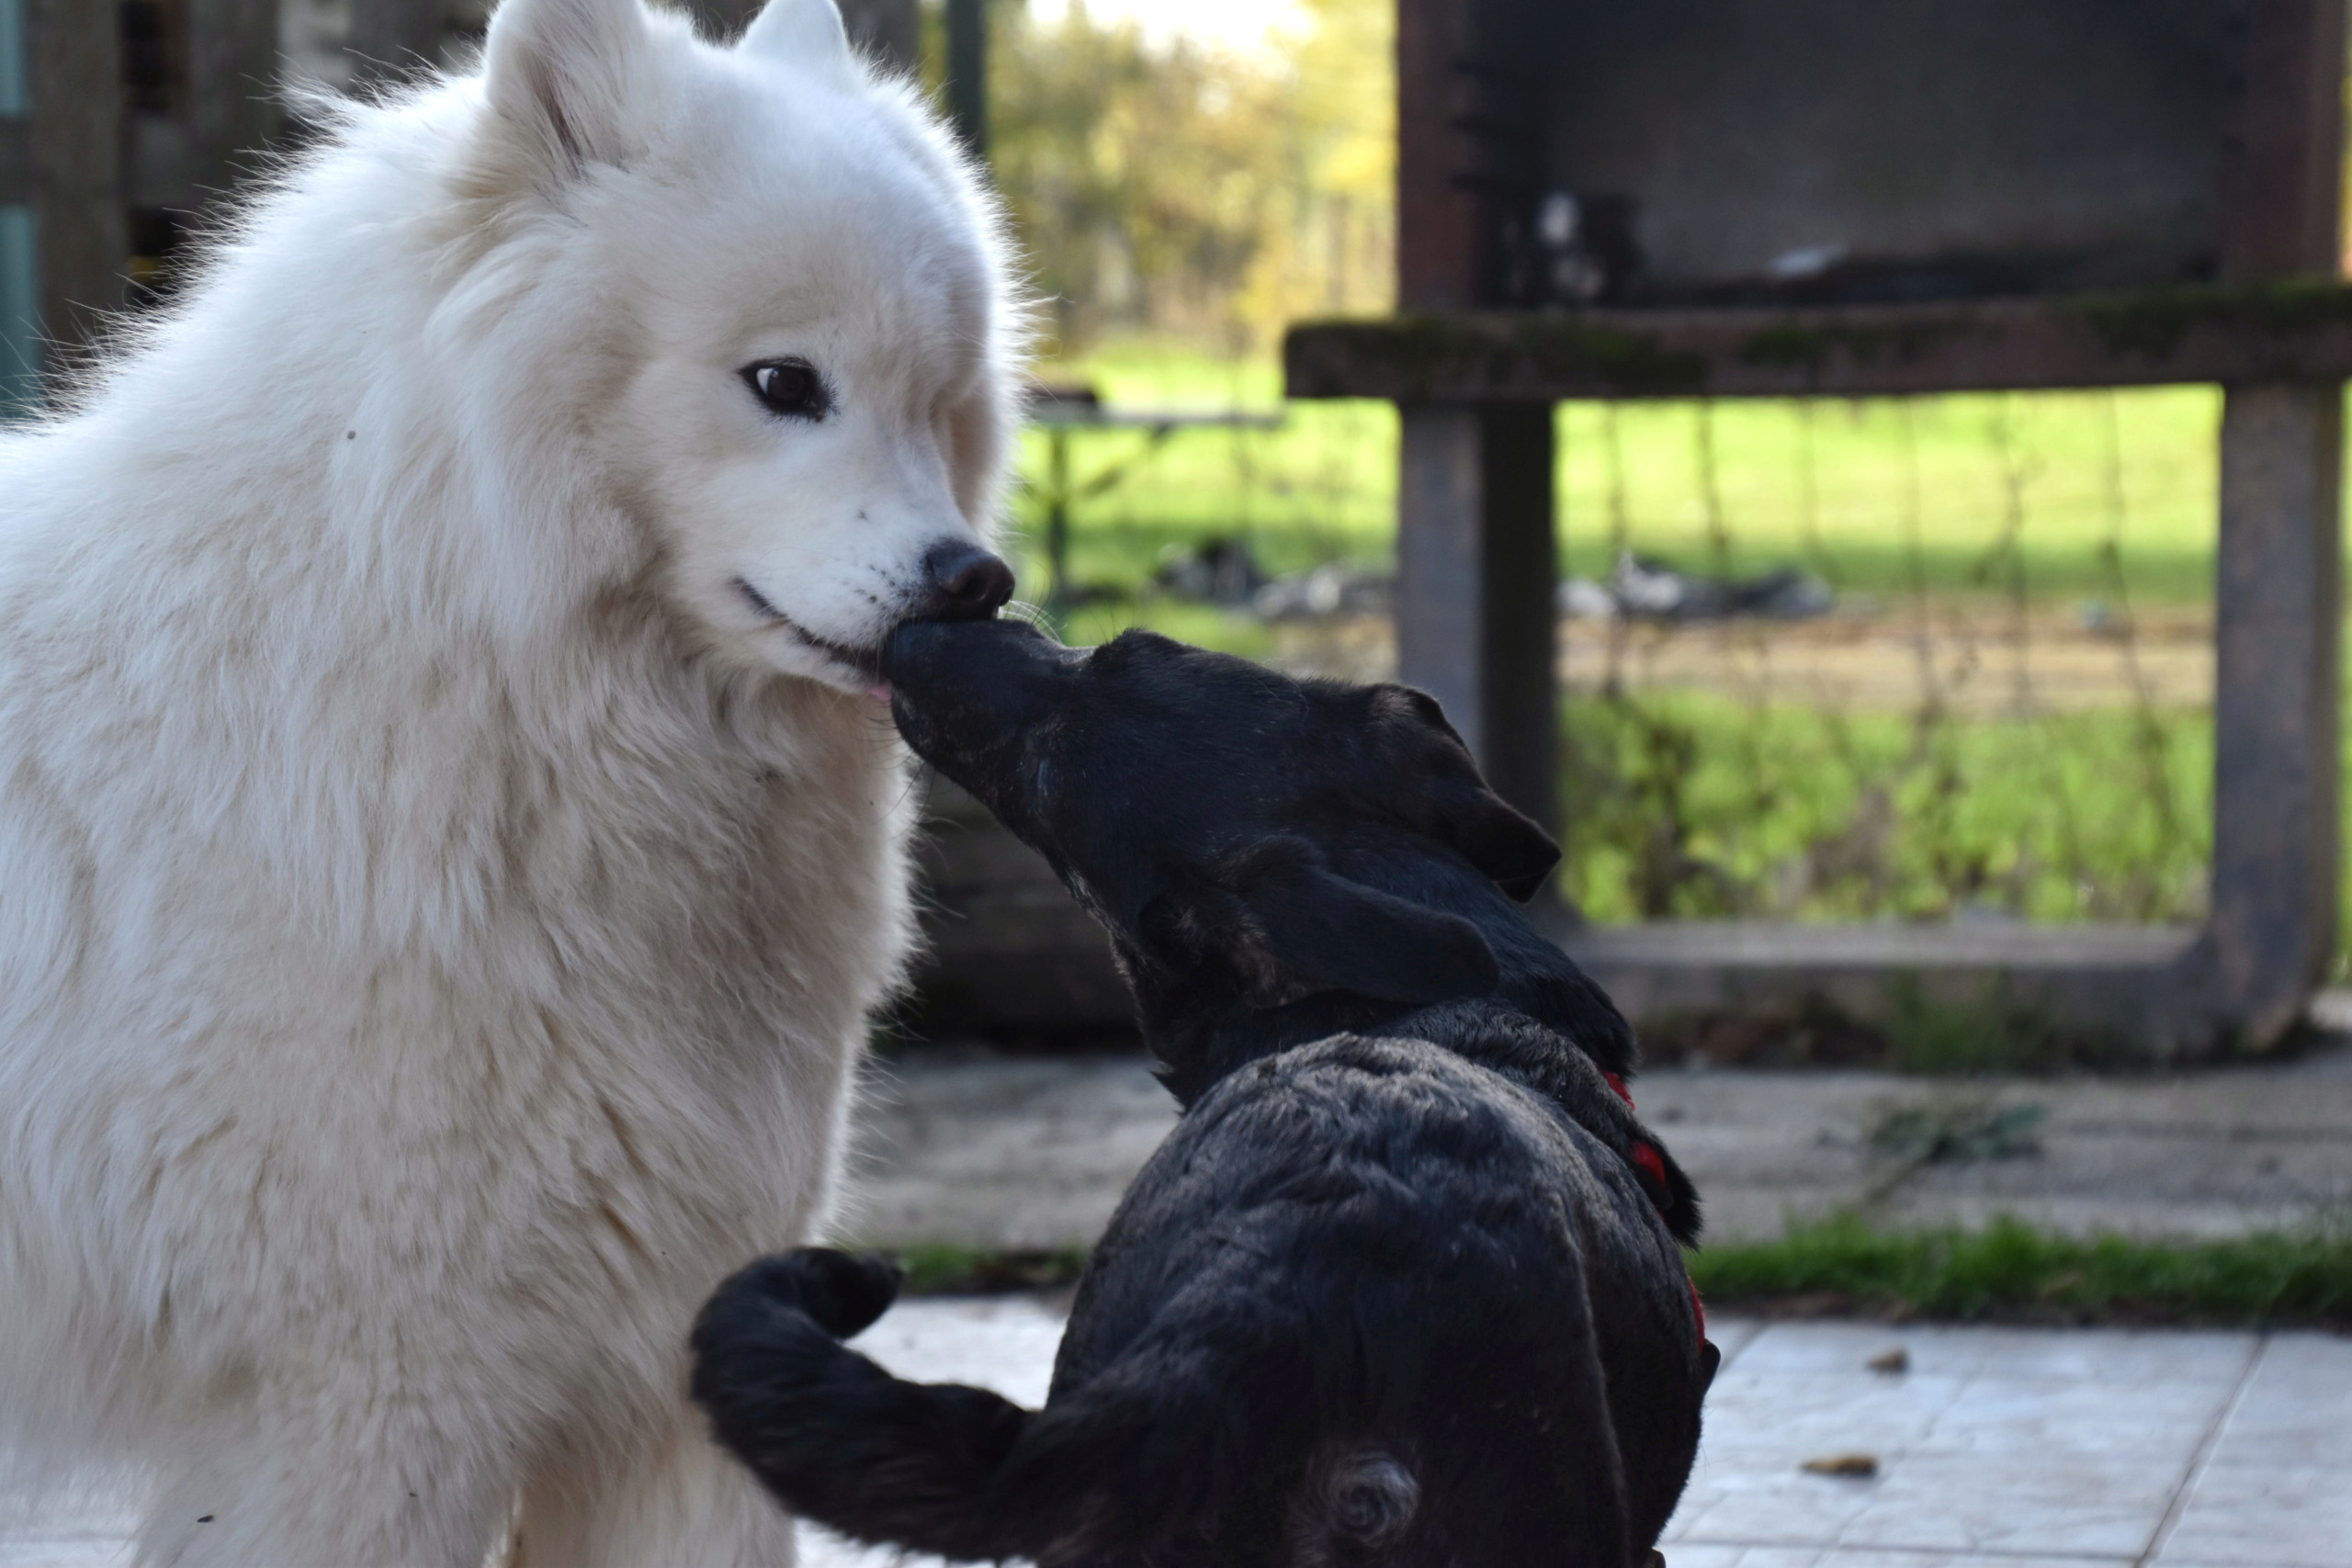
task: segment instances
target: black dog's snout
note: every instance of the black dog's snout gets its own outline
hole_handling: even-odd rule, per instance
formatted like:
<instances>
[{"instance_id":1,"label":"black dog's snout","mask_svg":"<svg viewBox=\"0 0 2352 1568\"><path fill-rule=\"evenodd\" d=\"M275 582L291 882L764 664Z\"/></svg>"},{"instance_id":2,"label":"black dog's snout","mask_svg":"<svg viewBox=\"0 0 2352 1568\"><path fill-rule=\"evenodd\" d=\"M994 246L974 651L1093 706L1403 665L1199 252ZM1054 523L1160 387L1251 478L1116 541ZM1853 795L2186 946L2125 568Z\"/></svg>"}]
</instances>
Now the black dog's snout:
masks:
<instances>
[{"instance_id":1,"label":"black dog's snout","mask_svg":"<svg viewBox=\"0 0 2352 1568\"><path fill-rule=\"evenodd\" d=\"M971 544L945 540L933 547L923 558L927 590L913 612L912 619L983 620L992 616L1011 598L1015 582L1011 569L998 557Z\"/></svg>"}]
</instances>

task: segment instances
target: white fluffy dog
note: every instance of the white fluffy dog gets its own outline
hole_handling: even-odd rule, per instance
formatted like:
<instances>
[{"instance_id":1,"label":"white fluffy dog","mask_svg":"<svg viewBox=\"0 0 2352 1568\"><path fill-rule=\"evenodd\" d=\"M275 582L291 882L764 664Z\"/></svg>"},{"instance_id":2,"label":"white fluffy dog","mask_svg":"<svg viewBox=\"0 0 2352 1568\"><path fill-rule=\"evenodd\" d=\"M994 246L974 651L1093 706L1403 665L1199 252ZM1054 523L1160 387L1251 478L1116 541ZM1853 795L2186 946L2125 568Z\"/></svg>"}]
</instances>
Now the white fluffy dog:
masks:
<instances>
[{"instance_id":1,"label":"white fluffy dog","mask_svg":"<svg viewBox=\"0 0 2352 1568\"><path fill-rule=\"evenodd\" d=\"M1007 451L1015 318L991 207L909 88L873 79L848 51L831 0L776 0L732 51L629 0L504 0L478 75L362 107L249 212L177 309L121 352L65 417L0 438L0 1452L133 1467L155 1483L140 1561L270 1568L476 1567L507 1531L531 1568L788 1563L788 1525L706 1439L683 1394L686 1328L710 1287L753 1254L804 1239L822 1219L853 1060L908 945L901 753L868 689L879 640L905 615L992 612L1011 581L979 544Z\"/></svg>"}]
</instances>

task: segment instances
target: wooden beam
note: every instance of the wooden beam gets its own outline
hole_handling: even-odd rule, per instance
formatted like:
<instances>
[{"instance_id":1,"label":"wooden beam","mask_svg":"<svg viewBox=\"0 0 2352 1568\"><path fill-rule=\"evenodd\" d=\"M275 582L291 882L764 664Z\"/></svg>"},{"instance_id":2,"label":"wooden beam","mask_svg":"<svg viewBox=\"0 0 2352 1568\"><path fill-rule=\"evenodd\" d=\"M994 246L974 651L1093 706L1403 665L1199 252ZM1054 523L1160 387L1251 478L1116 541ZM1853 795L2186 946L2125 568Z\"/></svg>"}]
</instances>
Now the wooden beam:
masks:
<instances>
[{"instance_id":1,"label":"wooden beam","mask_svg":"<svg viewBox=\"0 0 2352 1568\"><path fill-rule=\"evenodd\" d=\"M66 371L101 328L104 316L122 304L128 252L121 184L123 118L119 37L108 7L106 26L93 26L85 0L29 0L26 7L29 155L37 171L40 326L52 355L44 367L51 379Z\"/></svg>"},{"instance_id":2,"label":"wooden beam","mask_svg":"<svg viewBox=\"0 0 2352 1568\"><path fill-rule=\"evenodd\" d=\"M2109 295L1915 305L1775 310L1432 312L1374 321L1303 323L1288 333L1284 353L1287 394L1303 398L1362 397L1469 403L1544 400L1883 395L1963 390L2057 389L2201 382L2320 381L2352 377L2352 288L2308 279L2238 286L2200 286Z\"/></svg>"},{"instance_id":3,"label":"wooden beam","mask_svg":"<svg viewBox=\"0 0 2352 1568\"><path fill-rule=\"evenodd\" d=\"M1458 64L1470 52L1470 8L1465 0L1398 0L1396 46L1397 94L1396 233L1399 300L1408 310L1457 310L1475 304L1477 269L1477 201L1464 179L1473 158L1461 126L1469 83Z\"/></svg>"},{"instance_id":4,"label":"wooden beam","mask_svg":"<svg viewBox=\"0 0 2352 1568\"><path fill-rule=\"evenodd\" d=\"M2346 31L2346 0L2252 0L2246 9L2243 107L2224 192L2222 272L2227 281L2268 280L2299 276L2335 276L2339 265Z\"/></svg>"},{"instance_id":5,"label":"wooden beam","mask_svg":"<svg viewBox=\"0 0 2352 1568\"><path fill-rule=\"evenodd\" d=\"M1524 404L1478 409L1407 405L1403 409L1395 624L1400 679L1435 695L1499 795L1548 827L1558 821L1553 771L1556 728L1553 416L1548 405Z\"/></svg>"}]
</instances>

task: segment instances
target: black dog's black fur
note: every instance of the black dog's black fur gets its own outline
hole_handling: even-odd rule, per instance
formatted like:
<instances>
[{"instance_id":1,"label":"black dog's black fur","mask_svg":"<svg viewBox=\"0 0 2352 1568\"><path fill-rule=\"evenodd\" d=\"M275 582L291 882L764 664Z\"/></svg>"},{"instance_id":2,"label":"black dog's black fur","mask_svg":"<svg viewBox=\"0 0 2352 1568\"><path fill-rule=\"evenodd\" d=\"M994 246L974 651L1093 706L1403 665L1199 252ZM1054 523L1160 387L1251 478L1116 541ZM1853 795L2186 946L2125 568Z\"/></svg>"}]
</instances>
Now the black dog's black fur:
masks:
<instances>
[{"instance_id":1,"label":"black dog's black fur","mask_svg":"<svg viewBox=\"0 0 2352 1568\"><path fill-rule=\"evenodd\" d=\"M1696 1235L1696 1196L1645 1132L1603 1076L1631 1066L1632 1037L1613 1006L1495 889L1532 893L1557 856L1547 838L1490 794L1431 702L1400 688L1305 683L1139 633L1079 654L1010 625L902 627L888 649L899 724L911 744L1038 849L1113 931L1151 1044L1188 1113L1124 1199L1082 1281L1045 1411L1031 1414L981 1391L902 1382L839 1344L886 1308L898 1281L882 1261L813 1249L755 1264L715 1295L696 1329L695 1389L723 1440L791 1507L854 1537L967 1560L1014 1557L1129 1568L1303 1568L1363 1562L1429 1568L1626 1568L1653 1545L1686 1481L1711 1368L1674 1242Z\"/></svg>"}]
</instances>

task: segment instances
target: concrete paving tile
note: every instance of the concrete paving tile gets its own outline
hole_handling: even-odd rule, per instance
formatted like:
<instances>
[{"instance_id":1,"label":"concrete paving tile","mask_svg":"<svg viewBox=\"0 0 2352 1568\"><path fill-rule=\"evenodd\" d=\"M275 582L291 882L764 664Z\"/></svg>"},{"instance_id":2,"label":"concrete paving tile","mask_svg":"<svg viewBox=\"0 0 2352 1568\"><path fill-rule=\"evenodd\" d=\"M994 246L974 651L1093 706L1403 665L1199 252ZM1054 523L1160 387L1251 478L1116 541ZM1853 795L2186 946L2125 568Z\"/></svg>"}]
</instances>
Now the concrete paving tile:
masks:
<instances>
[{"instance_id":1,"label":"concrete paving tile","mask_svg":"<svg viewBox=\"0 0 2352 1568\"><path fill-rule=\"evenodd\" d=\"M1815 1549L1687 1543L1676 1545L1668 1558L1668 1568L1815 1568L1825 1560Z\"/></svg>"},{"instance_id":2,"label":"concrete paving tile","mask_svg":"<svg viewBox=\"0 0 2352 1568\"><path fill-rule=\"evenodd\" d=\"M1702 1456L1666 1538L1679 1543L1825 1548L1838 1540L1841 1530L1870 1506L1881 1482L1817 1476L1803 1472L1792 1463L1765 1467Z\"/></svg>"},{"instance_id":3,"label":"concrete paving tile","mask_svg":"<svg viewBox=\"0 0 2352 1568\"><path fill-rule=\"evenodd\" d=\"M2257 1343L2254 1336L2116 1335L1838 1324L1767 1324L1725 1316L1711 1326L1730 1358L1710 1403L1707 1439L1665 1549L1671 1568L2118 1568L2145 1545L2188 1458ZM2222 1450L2178 1522L2165 1568L2352 1568L2352 1522L2336 1498L2342 1470L2314 1461L2335 1452L2296 1395L2343 1407L2339 1365L2352 1343L2315 1335L2277 1339L2241 1403L2247 1455L2290 1454L2300 1444L2314 1460L2233 1465ZM858 1341L859 1347L906 1376L978 1383L1033 1404L1042 1400L1063 1320L1056 1304L1025 1298L910 1300ZM120 1568L126 1547L103 1495L69 1516L0 1517L0 1568ZM803 1568L940 1568L935 1562L860 1550L806 1529ZM1820 1451L1876 1450L1885 1469L1869 1482L1805 1475L1797 1465ZM1920 1370L1893 1378L1862 1371L1866 1359L1901 1344Z\"/></svg>"},{"instance_id":4,"label":"concrete paving tile","mask_svg":"<svg viewBox=\"0 0 2352 1568\"><path fill-rule=\"evenodd\" d=\"M2223 1427L2211 1461L2213 1465L2286 1470L2317 1466L2352 1476L2352 1338L2316 1333L2295 1333L2272 1336L2243 1394Z\"/></svg>"},{"instance_id":5,"label":"concrete paving tile","mask_svg":"<svg viewBox=\"0 0 2352 1568\"><path fill-rule=\"evenodd\" d=\"M1668 1568L1741 1568L1747 1549L1738 1547L1689 1545L1677 1547L1668 1558ZM1812 1568L1812 1555L1807 1555L1802 1568Z\"/></svg>"},{"instance_id":6,"label":"concrete paving tile","mask_svg":"<svg viewBox=\"0 0 2352 1568\"><path fill-rule=\"evenodd\" d=\"M1869 1359L1887 1350L1901 1348L1911 1352L1913 1373L1932 1372L1964 1375L1975 1370L1973 1365L1923 1366L1917 1347L1934 1334L1918 1326L1836 1321L1770 1322L1742 1356L1743 1371L1802 1375L1865 1372Z\"/></svg>"},{"instance_id":7,"label":"concrete paving tile","mask_svg":"<svg viewBox=\"0 0 2352 1568\"><path fill-rule=\"evenodd\" d=\"M1154 1079L1143 1054L1060 1059L971 1058L942 1050L870 1065L860 1088L842 1212L833 1234L880 1246L948 1242L990 1247L1023 1247L1091 1244L1100 1234L1121 1193L1175 1122L1174 1101Z\"/></svg>"},{"instance_id":8,"label":"concrete paving tile","mask_svg":"<svg viewBox=\"0 0 2352 1568\"><path fill-rule=\"evenodd\" d=\"M2037 1553L2136 1558L2153 1540L2178 1484L2178 1472L2130 1461L2053 1460L2036 1454L1953 1456L1915 1453L1894 1461L1872 1489L1868 1502L1834 1539L1837 1546L1954 1552Z\"/></svg>"},{"instance_id":9,"label":"concrete paving tile","mask_svg":"<svg viewBox=\"0 0 2352 1568\"><path fill-rule=\"evenodd\" d=\"M1901 1345L1910 1353L1911 1375L1973 1376L1996 1369L2002 1378L2015 1380L2094 1379L2121 1385L2150 1382L2209 1382L2233 1386L2242 1378L2257 1343L2249 1334L2216 1331L2079 1329L2061 1330L1928 1325L1887 1325L1842 1323L1775 1324L1742 1358L1745 1370L1810 1372L1854 1367L1877 1351Z\"/></svg>"},{"instance_id":10,"label":"concrete paving tile","mask_svg":"<svg viewBox=\"0 0 2352 1568\"><path fill-rule=\"evenodd\" d=\"M803 1523L796 1529L796 1568L949 1568L943 1559L904 1553L890 1548L865 1548ZM1027 1568L1025 1562L1016 1561L1006 1568Z\"/></svg>"},{"instance_id":11,"label":"concrete paving tile","mask_svg":"<svg viewBox=\"0 0 2352 1568\"><path fill-rule=\"evenodd\" d=\"M899 1303L854 1344L854 1348L901 1377L922 1382L952 1382L992 1389L1005 1397L1034 1408L1045 1404L1054 1358L1068 1316L1065 1309L1027 1296L917 1299Z\"/></svg>"},{"instance_id":12,"label":"concrete paving tile","mask_svg":"<svg viewBox=\"0 0 2352 1568\"><path fill-rule=\"evenodd\" d=\"M1770 1186L1729 1186L1714 1176L1705 1196L1708 1241L1773 1241L1793 1227L1824 1220L1856 1208L1865 1199L1864 1184L1860 1179L1835 1185L1807 1185L1792 1179ZM1674 1145L1679 1158L1680 1145Z\"/></svg>"},{"instance_id":13,"label":"concrete paving tile","mask_svg":"<svg viewBox=\"0 0 2352 1568\"><path fill-rule=\"evenodd\" d=\"M1703 1411L1702 1444L1711 1452L1746 1456L1781 1455L1792 1465L1826 1451L1869 1450L1883 1454L1906 1450L1928 1438L1967 1386L1966 1380L1945 1377L1887 1377L1866 1372L1825 1372L1805 1376L1750 1371L1745 1364L1718 1375Z\"/></svg>"},{"instance_id":14,"label":"concrete paving tile","mask_svg":"<svg viewBox=\"0 0 2352 1568\"><path fill-rule=\"evenodd\" d=\"M1733 1365L1749 1344L1755 1340L1766 1325L1760 1320L1709 1312L1707 1327L1708 1338L1716 1345L1723 1357L1718 1371Z\"/></svg>"},{"instance_id":15,"label":"concrete paving tile","mask_svg":"<svg viewBox=\"0 0 2352 1568\"><path fill-rule=\"evenodd\" d=\"M2339 1466L2282 1469L2274 1465L2209 1464L2192 1483L2187 1503L2151 1563L2155 1568L2344 1568L2352 1565L2352 1481Z\"/></svg>"},{"instance_id":16,"label":"concrete paving tile","mask_svg":"<svg viewBox=\"0 0 2352 1568\"><path fill-rule=\"evenodd\" d=\"M1775 1236L1788 1222L1860 1202L1893 1168L1870 1147L1869 1134L1893 1109L2030 1103L2046 1109L2035 1157L1932 1166L1908 1175L1886 1201L1884 1217L1929 1223L1974 1223L2008 1212L2074 1233L2227 1235L2305 1222L2352 1201L2352 1049L2318 1077L2295 1063L2150 1078L2051 1080L1955 1088L1888 1074L1667 1069L1645 1074L1634 1086L1644 1112L1706 1195L1711 1239ZM904 1052L882 1067L862 1107L845 1234L894 1243L938 1241L1025 1247L1091 1240L1128 1179L1173 1122L1172 1102L1150 1077L1141 1055L1042 1062L936 1048Z\"/></svg>"},{"instance_id":17,"label":"concrete paving tile","mask_svg":"<svg viewBox=\"0 0 2352 1568\"><path fill-rule=\"evenodd\" d=\"M1955 1087L1883 1074L1668 1069L1645 1074L1636 1087L1645 1112L1707 1196L1710 1235L1717 1239L1776 1235L1790 1216L1810 1217L1857 1200L1891 1168L1869 1148L1869 1134L1892 1110L1971 1104L2035 1104L2046 1109L2035 1157L1933 1166L1910 1174L1884 1205L1887 1217L1931 1224L1976 1223L2009 1212L2072 1233L2220 1235L2305 1223L2352 1199L2352 1051L2338 1051L2325 1074L2291 1063L2146 1078L2054 1080Z\"/></svg>"},{"instance_id":18,"label":"concrete paving tile","mask_svg":"<svg viewBox=\"0 0 2352 1568\"><path fill-rule=\"evenodd\" d=\"M2034 1455L2051 1461L2130 1457L2179 1479L2185 1477L2200 1444L2221 1416L2234 1391L2231 1385L2201 1380L2024 1380L1982 1376L1969 1380L1916 1448L1920 1452L1951 1454Z\"/></svg>"},{"instance_id":19,"label":"concrete paving tile","mask_svg":"<svg viewBox=\"0 0 2352 1568\"><path fill-rule=\"evenodd\" d=\"M1992 1553L1860 1550L1833 1550L1817 1557L1815 1568L2134 1568L2135 1558L2069 1554L2062 1556L2018 1555L2007 1552Z\"/></svg>"},{"instance_id":20,"label":"concrete paving tile","mask_svg":"<svg viewBox=\"0 0 2352 1568\"><path fill-rule=\"evenodd\" d=\"M1997 1370L2002 1378L2098 1379L2120 1386L2154 1379L2172 1382L2206 1382L2235 1386L2259 1345L2255 1336L2237 1331L2160 1330L2047 1330L1994 1327L1969 1330L1946 1327L1936 1332L1965 1340L1967 1351L1978 1357L1979 1371Z\"/></svg>"}]
</instances>

